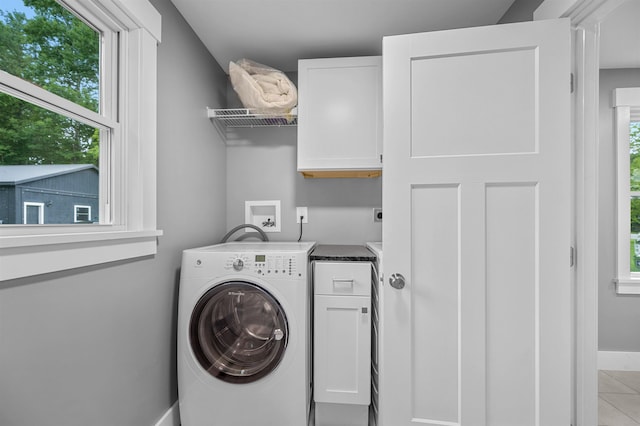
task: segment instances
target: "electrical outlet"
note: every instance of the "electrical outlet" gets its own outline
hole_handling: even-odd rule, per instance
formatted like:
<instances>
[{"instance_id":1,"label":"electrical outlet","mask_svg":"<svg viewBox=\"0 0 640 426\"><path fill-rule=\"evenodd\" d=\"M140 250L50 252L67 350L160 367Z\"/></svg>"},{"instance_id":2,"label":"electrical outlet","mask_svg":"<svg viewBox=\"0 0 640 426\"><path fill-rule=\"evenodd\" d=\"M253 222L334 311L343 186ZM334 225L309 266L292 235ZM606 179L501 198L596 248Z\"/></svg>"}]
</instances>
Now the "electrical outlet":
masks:
<instances>
[{"instance_id":1,"label":"electrical outlet","mask_svg":"<svg viewBox=\"0 0 640 426\"><path fill-rule=\"evenodd\" d=\"M382 222L382 209L380 208L374 208L373 211L373 216L374 222Z\"/></svg>"},{"instance_id":2,"label":"electrical outlet","mask_svg":"<svg viewBox=\"0 0 640 426\"><path fill-rule=\"evenodd\" d=\"M302 216L302 223L308 223L308 208L306 207L296 207L296 223L300 223L300 219Z\"/></svg>"}]
</instances>

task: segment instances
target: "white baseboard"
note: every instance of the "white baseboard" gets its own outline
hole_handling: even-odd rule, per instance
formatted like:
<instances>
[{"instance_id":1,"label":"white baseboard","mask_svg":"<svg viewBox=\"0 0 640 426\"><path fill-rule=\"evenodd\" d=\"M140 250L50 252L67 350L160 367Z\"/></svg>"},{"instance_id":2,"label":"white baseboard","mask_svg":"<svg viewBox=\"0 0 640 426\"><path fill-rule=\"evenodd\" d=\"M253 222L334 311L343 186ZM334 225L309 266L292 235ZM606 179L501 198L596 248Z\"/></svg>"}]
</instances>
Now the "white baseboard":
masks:
<instances>
[{"instance_id":1,"label":"white baseboard","mask_svg":"<svg viewBox=\"0 0 640 426\"><path fill-rule=\"evenodd\" d=\"M605 351L598 351L598 370L605 370L634 371L640 371L640 352L627 352Z\"/></svg>"},{"instance_id":2,"label":"white baseboard","mask_svg":"<svg viewBox=\"0 0 640 426\"><path fill-rule=\"evenodd\" d=\"M154 426L180 426L180 422L178 400L170 408L158 421Z\"/></svg>"}]
</instances>

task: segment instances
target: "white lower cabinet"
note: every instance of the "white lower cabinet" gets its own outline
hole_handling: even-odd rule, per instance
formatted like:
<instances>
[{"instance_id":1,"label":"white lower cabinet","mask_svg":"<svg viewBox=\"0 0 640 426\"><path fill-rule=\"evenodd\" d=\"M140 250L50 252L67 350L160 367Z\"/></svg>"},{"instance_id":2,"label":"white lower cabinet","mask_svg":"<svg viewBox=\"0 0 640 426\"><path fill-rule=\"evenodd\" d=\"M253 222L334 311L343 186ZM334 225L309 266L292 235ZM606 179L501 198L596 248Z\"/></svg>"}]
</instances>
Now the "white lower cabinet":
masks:
<instances>
[{"instance_id":1,"label":"white lower cabinet","mask_svg":"<svg viewBox=\"0 0 640 426\"><path fill-rule=\"evenodd\" d=\"M336 403L369 404L370 396L370 382L369 378L370 364L369 350L370 346L370 298L358 296L347 297L343 296L321 296L315 296L315 322L316 326L315 343L316 352L315 364L318 373L315 377L315 391L316 401Z\"/></svg>"},{"instance_id":2,"label":"white lower cabinet","mask_svg":"<svg viewBox=\"0 0 640 426\"><path fill-rule=\"evenodd\" d=\"M316 403L316 426L342 425L366 426L368 422L368 408L371 398L371 262L314 262L314 399Z\"/></svg>"}]
</instances>

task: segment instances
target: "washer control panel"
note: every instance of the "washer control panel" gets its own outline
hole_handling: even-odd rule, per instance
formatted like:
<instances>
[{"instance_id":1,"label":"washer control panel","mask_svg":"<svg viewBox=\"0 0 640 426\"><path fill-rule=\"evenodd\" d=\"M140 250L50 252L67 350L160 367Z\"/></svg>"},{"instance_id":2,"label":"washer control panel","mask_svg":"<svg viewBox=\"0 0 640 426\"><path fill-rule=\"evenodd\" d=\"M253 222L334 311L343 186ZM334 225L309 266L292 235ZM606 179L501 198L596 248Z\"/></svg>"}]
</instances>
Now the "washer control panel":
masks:
<instances>
[{"instance_id":1,"label":"washer control panel","mask_svg":"<svg viewBox=\"0 0 640 426\"><path fill-rule=\"evenodd\" d=\"M300 277L303 275L303 271L298 270L297 257L294 255L283 253L242 253L228 257L225 268L233 271L254 274L260 276L288 278Z\"/></svg>"}]
</instances>

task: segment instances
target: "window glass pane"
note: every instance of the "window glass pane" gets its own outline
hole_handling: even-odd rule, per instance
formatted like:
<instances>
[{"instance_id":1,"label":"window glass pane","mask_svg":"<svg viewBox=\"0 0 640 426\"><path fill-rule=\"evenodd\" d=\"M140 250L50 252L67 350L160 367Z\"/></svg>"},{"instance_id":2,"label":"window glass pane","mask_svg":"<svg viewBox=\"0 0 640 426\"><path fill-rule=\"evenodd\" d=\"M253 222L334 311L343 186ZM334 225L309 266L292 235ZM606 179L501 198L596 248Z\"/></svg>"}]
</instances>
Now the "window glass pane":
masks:
<instances>
[{"instance_id":1,"label":"window glass pane","mask_svg":"<svg viewBox=\"0 0 640 426\"><path fill-rule=\"evenodd\" d=\"M638 241L638 235L632 233L630 243L630 260L631 258L630 267L630 272L640 272L640 241Z\"/></svg>"},{"instance_id":2,"label":"window glass pane","mask_svg":"<svg viewBox=\"0 0 640 426\"><path fill-rule=\"evenodd\" d=\"M98 222L99 203L99 157L100 135L99 129L44 109L6 94L0 93L0 220L2 224L24 224L23 202L42 203L44 207L44 224L75 224L75 205L90 206L91 216L87 222Z\"/></svg>"},{"instance_id":3,"label":"window glass pane","mask_svg":"<svg viewBox=\"0 0 640 426\"><path fill-rule=\"evenodd\" d=\"M632 122L630 125L630 138L629 142L630 156L630 191L640 191L640 122Z\"/></svg>"},{"instance_id":4,"label":"window glass pane","mask_svg":"<svg viewBox=\"0 0 640 426\"><path fill-rule=\"evenodd\" d=\"M630 250L630 258L631 262L630 269L631 272L640 272L640 196L632 196L630 202L631 219Z\"/></svg>"},{"instance_id":5,"label":"window glass pane","mask_svg":"<svg viewBox=\"0 0 640 426\"><path fill-rule=\"evenodd\" d=\"M640 122L632 122L630 125L630 138L629 142L630 156L630 190L631 194L630 201L630 272L640 272Z\"/></svg>"},{"instance_id":6,"label":"window glass pane","mask_svg":"<svg viewBox=\"0 0 640 426\"><path fill-rule=\"evenodd\" d=\"M33 83L64 98L81 105L95 112L99 112L99 66L100 34L86 24L53 0L1 0L0 5L0 69Z\"/></svg>"}]
</instances>

